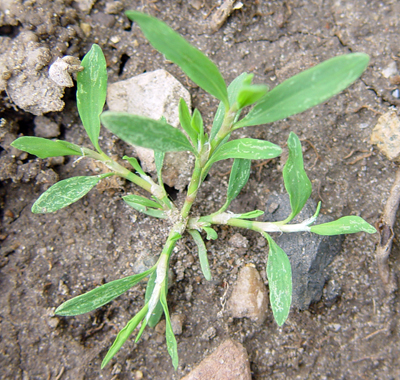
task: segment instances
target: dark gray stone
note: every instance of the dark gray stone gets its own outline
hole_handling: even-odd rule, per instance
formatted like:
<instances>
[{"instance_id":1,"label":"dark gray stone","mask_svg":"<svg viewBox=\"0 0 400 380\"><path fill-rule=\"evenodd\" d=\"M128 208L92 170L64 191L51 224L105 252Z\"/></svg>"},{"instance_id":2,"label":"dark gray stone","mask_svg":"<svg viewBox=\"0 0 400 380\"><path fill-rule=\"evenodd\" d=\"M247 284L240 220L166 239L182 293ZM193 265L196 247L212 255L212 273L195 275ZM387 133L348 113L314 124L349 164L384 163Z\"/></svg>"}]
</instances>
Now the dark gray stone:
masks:
<instances>
[{"instance_id":1,"label":"dark gray stone","mask_svg":"<svg viewBox=\"0 0 400 380\"><path fill-rule=\"evenodd\" d=\"M293 284L292 305L301 310L308 309L310 304L314 302L318 302L321 298L324 285L328 278L326 269L333 260L336 255L340 252L343 236L322 236L306 232L300 233L285 233L280 235L274 234L271 235L275 241L287 254L291 263ZM286 193L281 195L272 195L268 200L264 220L272 222L283 220L288 217L291 211L289 197ZM311 199L309 199L300 214L289 223L299 223L312 216L316 209L316 203ZM326 223L333 220L331 217L319 214L316 224Z\"/></svg>"}]
</instances>

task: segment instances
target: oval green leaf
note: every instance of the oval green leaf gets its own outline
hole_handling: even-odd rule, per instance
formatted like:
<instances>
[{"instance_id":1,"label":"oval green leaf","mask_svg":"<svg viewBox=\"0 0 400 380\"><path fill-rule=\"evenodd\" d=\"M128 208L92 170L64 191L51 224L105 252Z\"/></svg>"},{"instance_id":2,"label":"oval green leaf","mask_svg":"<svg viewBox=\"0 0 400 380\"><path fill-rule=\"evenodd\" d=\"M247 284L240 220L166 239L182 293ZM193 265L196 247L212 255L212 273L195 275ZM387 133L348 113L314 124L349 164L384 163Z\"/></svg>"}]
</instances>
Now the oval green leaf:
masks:
<instances>
[{"instance_id":1,"label":"oval green leaf","mask_svg":"<svg viewBox=\"0 0 400 380\"><path fill-rule=\"evenodd\" d=\"M188 230L188 231L194 240L198 248L198 251L199 259L202 271L205 278L209 281L211 280L211 274L208 259L206 247L202 238L200 234L197 230Z\"/></svg>"},{"instance_id":2,"label":"oval green leaf","mask_svg":"<svg viewBox=\"0 0 400 380\"><path fill-rule=\"evenodd\" d=\"M368 65L369 60L369 56L363 53L353 53L335 57L324 62L312 68L302 72L288 79L266 94L254 108L241 120L235 125L235 129L242 127L270 123L304 111L327 100L342 91L359 78Z\"/></svg>"},{"instance_id":3,"label":"oval green leaf","mask_svg":"<svg viewBox=\"0 0 400 380\"><path fill-rule=\"evenodd\" d=\"M228 205L233 199L235 199L245 185L248 181L250 175L251 165L251 160L245 159L236 158L233 163L231 170L227 192L227 201Z\"/></svg>"},{"instance_id":4,"label":"oval green leaf","mask_svg":"<svg viewBox=\"0 0 400 380\"><path fill-rule=\"evenodd\" d=\"M377 233L376 229L360 217L358 216L346 216L334 221L318 225L311 226L310 228L311 232L321 235L329 236L333 235L348 234L361 232L365 232L370 234Z\"/></svg>"},{"instance_id":5,"label":"oval green leaf","mask_svg":"<svg viewBox=\"0 0 400 380\"><path fill-rule=\"evenodd\" d=\"M59 140L50 140L48 139L30 136L24 136L15 140L11 145L13 147L29 153L43 159L45 158L52 157L71 155L83 155L81 148L77 145L63 141Z\"/></svg>"},{"instance_id":6,"label":"oval green leaf","mask_svg":"<svg viewBox=\"0 0 400 380\"><path fill-rule=\"evenodd\" d=\"M150 274L155 272L155 268L152 268L140 274L130 276L107 283L79 296L73 298L65 302L55 310L55 315L66 316L73 316L83 314L94 310L108 303L121 295L139 282Z\"/></svg>"},{"instance_id":7,"label":"oval green leaf","mask_svg":"<svg viewBox=\"0 0 400 380\"><path fill-rule=\"evenodd\" d=\"M267 159L274 158L280 155L282 151L280 147L270 142L262 140L247 138L240 139L229 141L221 146L214 154L211 158L208 164L209 165L220 160L231 158L251 159Z\"/></svg>"},{"instance_id":8,"label":"oval green leaf","mask_svg":"<svg viewBox=\"0 0 400 380\"><path fill-rule=\"evenodd\" d=\"M163 22L146 14L134 11L128 11L124 13L133 21L137 22L146 37L154 48L165 55L166 59L170 60L176 64L187 74L190 79L206 91L220 100L229 108L229 104L226 85L224 80L216 65L206 56L199 50L191 45L182 37Z\"/></svg>"},{"instance_id":9,"label":"oval green leaf","mask_svg":"<svg viewBox=\"0 0 400 380\"><path fill-rule=\"evenodd\" d=\"M98 176L86 176L74 177L57 182L41 195L33 205L31 211L34 213L51 213L67 206L77 201L89 192L104 176L100 175Z\"/></svg>"},{"instance_id":10,"label":"oval green leaf","mask_svg":"<svg viewBox=\"0 0 400 380\"><path fill-rule=\"evenodd\" d=\"M274 317L275 320L279 326L282 326L286 320L289 314L292 298L292 275L290 262L286 254L274 241L268 234L265 234L269 244L269 251L267 265L267 276L269 285L270 297L270 302Z\"/></svg>"},{"instance_id":11,"label":"oval green leaf","mask_svg":"<svg viewBox=\"0 0 400 380\"><path fill-rule=\"evenodd\" d=\"M156 120L145 117L122 112L116 112L106 111L101 116L101 120L104 126L127 143L163 152L176 151L193 151L193 148L186 136L178 129L161 120Z\"/></svg>"},{"instance_id":12,"label":"oval green leaf","mask_svg":"<svg viewBox=\"0 0 400 380\"><path fill-rule=\"evenodd\" d=\"M289 195L291 208L291 214L285 221L286 223L293 219L302 209L312 193L312 185L304 169L302 149L300 140L295 133L291 132L288 139L287 143L289 151L289 155L283 169L284 185Z\"/></svg>"},{"instance_id":13,"label":"oval green leaf","mask_svg":"<svg viewBox=\"0 0 400 380\"><path fill-rule=\"evenodd\" d=\"M135 329L144 318L146 315L148 308L148 304L146 304L128 323L118 334L115 340L104 358L102 362L101 367L103 369L119 350L125 342L128 339Z\"/></svg>"},{"instance_id":14,"label":"oval green leaf","mask_svg":"<svg viewBox=\"0 0 400 380\"><path fill-rule=\"evenodd\" d=\"M101 49L98 45L94 44L90 50L83 59L81 64L85 69L77 74L77 108L84 127L90 139L96 150L100 151L98 141L100 130L100 121L99 117L103 109L105 103L107 87L107 71L105 58Z\"/></svg>"}]
</instances>

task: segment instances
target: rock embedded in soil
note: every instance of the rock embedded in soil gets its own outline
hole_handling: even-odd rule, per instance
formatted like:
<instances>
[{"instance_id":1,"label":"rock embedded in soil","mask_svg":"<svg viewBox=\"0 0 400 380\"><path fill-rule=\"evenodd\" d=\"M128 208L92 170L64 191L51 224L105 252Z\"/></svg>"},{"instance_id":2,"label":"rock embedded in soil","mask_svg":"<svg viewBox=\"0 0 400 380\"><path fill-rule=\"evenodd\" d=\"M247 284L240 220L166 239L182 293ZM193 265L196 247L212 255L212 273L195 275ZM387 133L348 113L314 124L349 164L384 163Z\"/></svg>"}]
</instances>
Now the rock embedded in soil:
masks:
<instances>
[{"instance_id":1,"label":"rock embedded in soil","mask_svg":"<svg viewBox=\"0 0 400 380\"><path fill-rule=\"evenodd\" d=\"M179 126L179 118L178 107L180 98L184 98L190 110L191 105L190 94L171 74L164 70L160 69L155 71L142 74L123 81L117 82L109 85L107 91L107 105L111 111L128 112L134 114L148 117L157 120L163 116L169 124L175 127ZM163 179L166 184L179 190L183 190L187 185L191 172L193 161L188 152L171 152L166 154L163 173ZM155 167L153 150L135 146L135 150L141 162L143 168L146 172L155 173L156 169Z\"/></svg>"},{"instance_id":2,"label":"rock embedded in soil","mask_svg":"<svg viewBox=\"0 0 400 380\"><path fill-rule=\"evenodd\" d=\"M268 299L267 290L256 268L250 265L247 265L240 269L237 280L234 285L232 293L227 303L227 308L232 317L237 318L241 318L246 317L257 323L262 324L265 320L267 316Z\"/></svg>"},{"instance_id":3,"label":"rock embedded in soil","mask_svg":"<svg viewBox=\"0 0 400 380\"><path fill-rule=\"evenodd\" d=\"M328 266L340 251L343 238L342 235L332 236L322 236L306 232L299 232L295 233L285 233L277 236L272 234L272 236L276 243L285 251L289 258L292 270L292 306L305 311L311 303L317 302L321 299L324 286L328 278L326 271ZM269 198L266 206L265 221L275 222L283 220L288 217L291 211L289 197L286 193L281 195L274 195ZM316 204L313 200L309 199L300 214L295 217L291 223L298 223L313 216L316 209ZM333 220L330 216L319 215L315 224L320 224L329 222Z\"/></svg>"},{"instance_id":4,"label":"rock embedded in soil","mask_svg":"<svg viewBox=\"0 0 400 380\"><path fill-rule=\"evenodd\" d=\"M60 129L59 125L52 121L48 118L44 116L36 116L34 120L34 126L35 124L34 130L35 136L39 137L48 138L54 138L59 136L60 134Z\"/></svg>"},{"instance_id":5,"label":"rock embedded in soil","mask_svg":"<svg viewBox=\"0 0 400 380\"><path fill-rule=\"evenodd\" d=\"M391 161L400 161L400 121L395 112L393 111L389 111L381 116L378 121L371 134L371 144L377 145L378 149Z\"/></svg>"},{"instance_id":6,"label":"rock embedded in soil","mask_svg":"<svg viewBox=\"0 0 400 380\"><path fill-rule=\"evenodd\" d=\"M238 342L229 339L223 343L210 355L206 358L194 369L187 375L180 380L251 380L251 373L249 361L246 349Z\"/></svg>"},{"instance_id":7,"label":"rock embedded in soil","mask_svg":"<svg viewBox=\"0 0 400 380\"><path fill-rule=\"evenodd\" d=\"M41 115L48 112L60 111L64 108L64 103L61 99L64 94L64 89L60 87L48 78L47 67L52 57L49 49L45 46L37 42L38 38L33 32L27 31L23 31L13 40L7 37L0 37L0 44L2 47L0 54L0 92L5 90L12 101L20 108L35 115Z\"/></svg>"}]
</instances>

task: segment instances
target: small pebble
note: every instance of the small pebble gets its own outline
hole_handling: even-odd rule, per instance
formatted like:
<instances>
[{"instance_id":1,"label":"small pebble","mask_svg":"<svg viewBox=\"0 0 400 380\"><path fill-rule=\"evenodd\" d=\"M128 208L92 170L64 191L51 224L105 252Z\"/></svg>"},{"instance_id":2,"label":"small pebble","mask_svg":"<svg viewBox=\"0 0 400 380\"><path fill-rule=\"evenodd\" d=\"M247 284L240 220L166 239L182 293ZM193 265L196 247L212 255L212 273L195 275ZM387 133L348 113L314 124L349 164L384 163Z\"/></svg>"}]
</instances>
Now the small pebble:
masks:
<instances>
[{"instance_id":1,"label":"small pebble","mask_svg":"<svg viewBox=\"0 0 400 380\"><path fill-rule=\"evenodd\" d=\"M400 90L398 89L394 89L396 90L392 91L392 96L396 98L396 99L400 99Z\"/></svg>"}]
</instances>

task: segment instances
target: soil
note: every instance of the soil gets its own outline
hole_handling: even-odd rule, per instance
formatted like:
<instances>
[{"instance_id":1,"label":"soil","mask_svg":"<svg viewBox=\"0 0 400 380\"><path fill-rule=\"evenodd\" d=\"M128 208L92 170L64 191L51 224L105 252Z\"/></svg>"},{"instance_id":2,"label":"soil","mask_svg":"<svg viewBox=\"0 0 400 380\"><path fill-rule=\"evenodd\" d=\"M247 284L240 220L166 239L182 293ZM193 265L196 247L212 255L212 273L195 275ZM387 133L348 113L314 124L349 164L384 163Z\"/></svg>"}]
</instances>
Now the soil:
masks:
<instances>
[{"instance_id":1,"label":"soil","mask_svg":"<svg viewBox=\"0 0 400 380\"><path fill-rule=\"evenodd\" d=\"M4 90L0 99L1 125L1 217L0 374L2 379L141 379L179 379L228 337L238 340L248 349L253 379L400 379L399 294L385 292L376 267L374 253L378 235L357 234L346 236L341 254L331 263L325 297L305 312L292 309L286 325L278 329L271 312L261 327L247 319L232 319L223 309L240 267L247 263L254 263L265 281L267 247L257 234L232 228L218 228L219 240L207 243L213 278L209 283L202 276L192 241L187 235L177 244L171 264L173 279L168 298L171 312L185 314L182 334L177 337L180 365L175 373L167 352L163 335L147 328L138 345L129 339L108 367L100 371L101 361L117 333L142 305L145 284L141 284L96 312L68 318L54 316L54 309L64 301L106 282L129 275L149 264L159 253L168 232L168 225L131 210L121 199L121 195L137 191L126 182L110 183L89 193L84 199L54 214L34 215L29 208L44 190L59 179L97 173L89 161L38 159L10 148L9 143L19 135L34 135L34 115L14 105ZM217 102L187 79L183 73L149 45L136 25L132 25L118 8L144 11L162 19L210 57L219 67L228 83L243 71L254 73L255 83L266 83L271 87L304 69L336 55L351 52L365 52L371 56L370 65L359 81L333 99L304 113L270 125L242 129L235 135L266 139L283 147L290 131L299 135L304 144L305 167L313 184L312 199L323 202L321 212L337 218L344 215L360 215L373 225L383 210L397 167L370 145L369 136L380 115L399 106L398 83L383 75L382 70L395 61L400 68L400 2L395 0L245 1L242 8L235 10L220 29L214 33L210 28L211 16L206 17L219 2L212 0L171 1L121 0L114 14L106 0L95 1L91 9L83 12L76 1L3 1L0 7L0 34L3 41L13 42L24 31L34 32L39 45L49 49L53 59L68 54L83 57L93 43L100 44L106 56L110 83L159 68L165 68L190 90L194 107L200 110L207 125L211 125ZM279 159L266 162L254 162L250 181L230 209L235 212L263 209L270 194L284 192ZM211 213L223 204L231 162L223 162L211 172L201 191L193 212L199 214ZM74 88L64 95L65 107L61 112L50 112L45 115L60 127L60 138L90 147L77 115ZM103 130L101 144L106 152L120 156L131 153L131 149ZM232 249L227 241L238 232L249 240L249 248L245 251ZM399 275L400 251L396 240L390 258L391 271ZM180 205L184 195L171 188L171 194ZM327 292L332 286L339 290L333 299Z\"/></svg>"}]
</instances>

